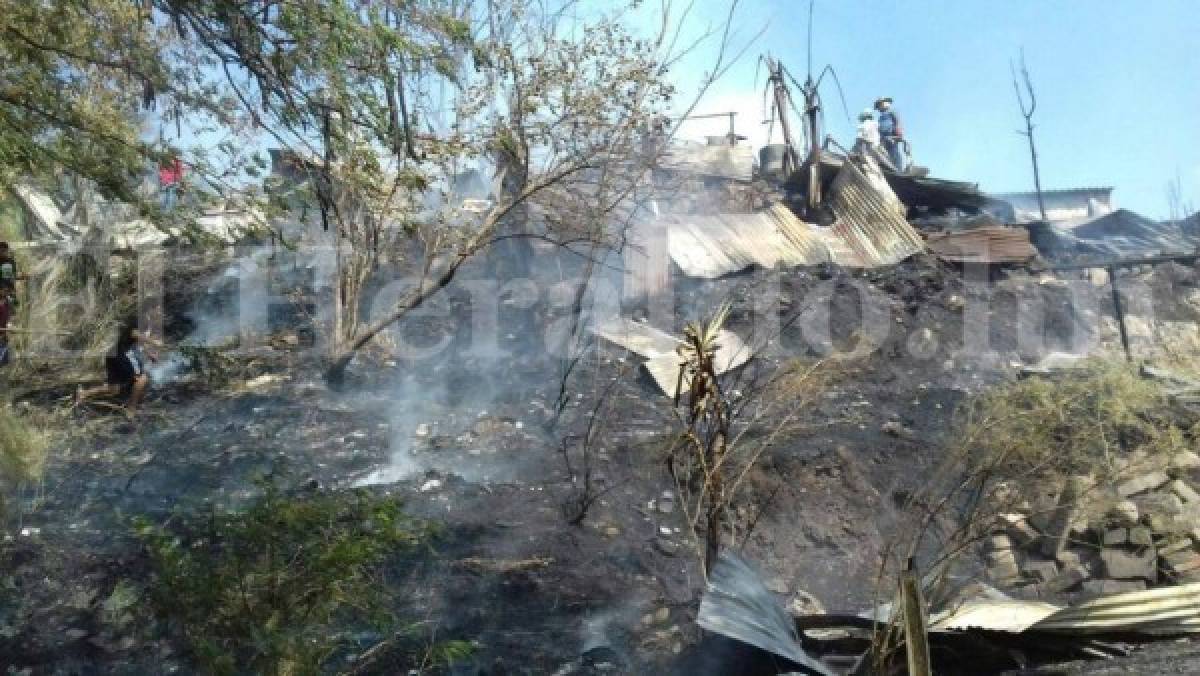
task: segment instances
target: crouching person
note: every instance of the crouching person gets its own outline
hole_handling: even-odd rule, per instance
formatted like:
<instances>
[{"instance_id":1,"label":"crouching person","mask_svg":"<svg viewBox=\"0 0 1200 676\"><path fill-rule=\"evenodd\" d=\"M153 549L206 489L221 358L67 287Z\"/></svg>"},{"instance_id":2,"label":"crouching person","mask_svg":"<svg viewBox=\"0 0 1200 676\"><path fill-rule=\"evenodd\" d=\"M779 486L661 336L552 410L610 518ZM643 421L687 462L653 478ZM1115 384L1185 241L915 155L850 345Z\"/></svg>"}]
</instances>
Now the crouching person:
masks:
<instances>
[{"instance_id":1,"label":"crouching person","mask_svg":"<svg viewBox=\"0 0 1200 676\"><path fill-rule=\"evenodd\" d=\"M127 397L126 409L130 412L135 412L142 401L149 386L149 376L147 372L147 360L156 361L155 357L143 348L144 337L139 334L136 323L122 325L118 334L114 355L106 357L106 384L86 389L81 386L77 391L76 402L80 403L99 396L117 397L122 396Z\"/></svg>"}]
</instances>

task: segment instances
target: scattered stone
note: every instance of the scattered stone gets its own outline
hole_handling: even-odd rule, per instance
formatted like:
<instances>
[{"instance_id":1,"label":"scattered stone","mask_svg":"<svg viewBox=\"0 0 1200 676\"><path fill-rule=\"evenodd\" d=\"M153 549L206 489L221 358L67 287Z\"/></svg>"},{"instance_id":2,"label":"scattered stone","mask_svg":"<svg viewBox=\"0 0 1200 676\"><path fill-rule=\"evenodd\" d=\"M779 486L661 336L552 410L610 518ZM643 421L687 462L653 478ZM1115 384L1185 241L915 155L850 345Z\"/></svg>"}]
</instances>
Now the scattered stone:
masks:
<instances>
[{"instance_id":1,"label":"scattered stone","mask_svg":"<svg viewBox=\"0 0 1200 676\"><path fill-rule=\"evenodd\" d=\"M965 301L961 295L955 294L951 294L944 300L944 307L949 310L954 311L962 310L965 306Z\"/></svg>"},{"instance_id":2,"label":"scattered stone","mask_svg":"<svg viewBox=\"0 0 1200 676\"><path fill-rule=\"evenodd\" d=\"M427 423L421 423L416 426L414 434L418 437L427 437L430 435L431 431L430 425Z\"/></svg>"},{"instance_id":3,"label":"scattered stone","mask_svg":"<svg viewBox=\"0 0 1200 676\"><path fill-rule=\"evenodd\" d=\"M1128 529L1128 540L1131 545L1139 547L1148 547L1153 545L1152 533L1148 527L1136 527Z\"/></svg>"},{"instance_id":4,"label":"scattered stone","mask_svg":"<svg viewBox=\"0 0 1200 676\"><path fill-rule=\"evenodd\" d=\"M1146 582L1143 580L1123 580L1099 579L1097 580L1088 580L1082 583L1082 592L1089 596L1104 596L1122 593L1138 591L1142 591L1146 589Z\"/></svg>"},{"instance_id":5,"label":"scattered stone","mask_svg":"<svg viewBox=\"0 0 1200 676\"><path fill-rule=\"evenodd\" d=\"M427 492L438 489L442 486L442 481L438 479L430 479L423 483L419 490L422 492Z\"/></svg>"},{"instance_id":6,"label":"scattered stone","mask_svg":"<svg viewBox=\"0 0 1200 676\"><path fill-rule=\"evenodd\" d=\"M1183 481L1176 479L1168 485L1170 490L1185 503L1194 503L1200 500L1200 495L1193 488Z\"/></svg>"},{"instance_id":7,"label":"scattered stone","mask_svg":"<svg viewBox=\"0 0 1200 676\"><path fill-rule=\"evenodd\" d=\"M995 551L1010 550L1014 548L1014 541L1006 534L992 534L987 541L987 547L989 551Z\"/></svg>"},{"instance_id":8,"label":"scattered stone","mask_svg":"<svg viewBox=\"0 0 1200 676\"><path fill-rule=\"evenodd\" d=\"M795 617L811 615L821 615L826 613L826 609L819 599L807 592L802 590L797 590L792 596L787 607L790 614Z\"/></svg>"},{"instance_id":9,"label":"scattered stone","mask_svg":"<svg viewBox=\"0 0 1200 676\"><path fill-rule=\"evenodd\" d=\"M609 537L616 537L620 535L620 530L617 526L611 525L604 528L604 534Z\"/></svg>"},{"instance_id":10,"label":"scattered stone","mask_svg":"<svg viewBox=\"0 0 1200 676\"><path fill-rule=\"evenodd\" d=\"M1063 567L1080 566L1082 562L1079 553L1065 549L1056 556L1056 561Z\"/></svg>"},{"instance_id":11,"label":"scattered stone","mask_svg":"<svg viewBox=\"0 0 1200 676\"><path fill-rule=\"evenodd\" d=\"M664 606L657 609L654 614L654 620L658 623L666 623L669 619L670 615L670 611L668 607Z\"/></svg>"},{"instance_id":12,"label":"scattered stone","mask_svg":"<svg viewBox=\"0 0 1200 676\"><path fill-rule=\"evenodd\" d=\"M1060 593L1065 592L1075 587L1088 578L1088 574L1085 568L1081 565L1076 565L1072 566L1065 566L1061 572L1054 578L1042 584L1042 591L1050 593Z\"/></svg>"},{"instance_id":13,"label":"scattered stone","mask_svg":"<svg viewBox=\"0 0 1200 676\"><path fill-rule=\"evenodd\" d=\"M1122 497L1127 497L1135 495L1159 488L1171 479L1165 472L1157 471L1128 480L1122 483L1117 486L1117 493Z\"/></svg>"},{"instance_id":14,"label":"scattered stone","mask_svg":"<svg viewBox=\"0 0 1200 676\"><path fill-rule=\"evenodd\" d=\"M1194 469L1200 468L1200 454L1190 451L1183 451L1172 456L1169 462L1168 472L1176 475L1181 474Z\"/></svg>"},{"instance_id":15,"label":"scattered stone","mask_svg":"<svg viewBox=\"0 0 1200 676\"><path fill-rule=\"evenodd\" d=\"M1106 515L1113 525L1120 527L1132 527L1138 524L1139 516L1139 512L1137 504L1130 500L1121 500L1112 506L1109 510Z\"/></svg>"},{"instance_id":16,"label":"scattered stone","mask_svg":"<svg viewBox=\"0 0 1200 676\"><path fill-rule=\"evenodd\" d=\"M1005 583L1020 577L1020 572L1015 555L1011 549L1007 550L999 550L989 553L987 557L989 565L989 574L992 579L1000 583Z\"/></svg>"},{"instance_id":17,"label":"scattered stone","mask_svg":"<svg viewBox=\"0 0 1200 676\"><path fill-rule=\"evenodd\" d=\"M678 543L667 538L661 537L657 537L654 542L656 549L661 553L667 556L677 556L680 547Z\"/></svg>"},{"instance_id":18,"label":"scattered stone","mask_svg":"<svg viewBox=\"0 0 1200 676\"><path fill-rule=\"evenodd\" d=\"M1162 558L1164 570L1174 575L1178 575L1200 569L1200 555L1192 550L1185 550L1172 553Z\"/></svg>"},{"instance_id":19,"label":"scattered stone","mask_svg":"<svg viewBox=\"0 0 1200 676\"><path fill-rule=\"evenodd\" d=\"M898 421L888 421L882 425L881 430L884 434L898 438L913 438L914 432L906 427Z\"/></svg>"},{"instance_id":20,"label":"scattered stone","mask_svg":"<svg viewBox=\"0 0 1200 676\"><path fill-rule=\"evenodd\" d=\"M1025 548L1031 547L1037 544L1041 538L1041 534L1036 531L1025 517L1019 514L1009 514L1002 517L1007 523L1007 534L1018 547Z\"/></svg>"},{"instance_id":21,"label":"scattered stone","mask_svg":"<svg viewBox=\"0 0 1200 676\"><path fill-rule=\"evenodd\" d=\"M1188 539L1184 538L1170 542L1159 547L1157 551L1161 557L1181 551L1193 549L1193 543Z\"/></svg>"},{"instance_id":22,"label":"scattered stone","mask_svg":"<svg viewBox=\"0 0 1200 676\"><path fill-rule=\"evenodd\" d=\"M1159 492L1140 495L1134 498L1139 507L1140 512L1144 515L1174 517L1184 512L1184 502L1179 496L1172 492Z\"/></svg>"},{"instance_id":23,"label":"scattered stone","mask_svg":"<svg viewBox=\"0 0 1200 676\"><path fill-rule=\"evenodd\" d=\"M1103 533L1102 540L1102 544L1107 547L1112 546L1122 545L1129 542L1129 530L1125 528L1109 529Z\"/></svg>"},{"instance_id":24,"label":"scattered stone","mask_svg":"<svg viewBox=\"0 0 1200 676\"><path fill-rule=\"evenodd\" d=\"M675 497L673 492L665 489L657 501L657 507L658 511L664 514L669 514L674 512L675 508Z\"/></svg>"},{"instance_id":25,"label":"scattered stone","mask_svg":"<svg viewBox=\"0 0 1200 676\"><path fill-rule=\"evenodd\" d=\"M1157 577L1156 563L1157 557L1154 549L1152 547L1139 550L1108 548L1101 551L1100 556L1103 568L1104 577L1119 579L1144 579L1150 582L1156 581Z\"/></svg>"},{"instance_id":26,"label":"scattered stone","mask_svg":"<svg viewBox=\"0 0 1200 676\"><path fill-rule=\"evenodd\" d=\"M1058 573L1058 566L1054 561L1038 560L1031 560L1026 562L1022 568L1022 573L1025 577L1033 580L1037 582L1044 583L1057 577Z\"/></svg>"}]
</instances>

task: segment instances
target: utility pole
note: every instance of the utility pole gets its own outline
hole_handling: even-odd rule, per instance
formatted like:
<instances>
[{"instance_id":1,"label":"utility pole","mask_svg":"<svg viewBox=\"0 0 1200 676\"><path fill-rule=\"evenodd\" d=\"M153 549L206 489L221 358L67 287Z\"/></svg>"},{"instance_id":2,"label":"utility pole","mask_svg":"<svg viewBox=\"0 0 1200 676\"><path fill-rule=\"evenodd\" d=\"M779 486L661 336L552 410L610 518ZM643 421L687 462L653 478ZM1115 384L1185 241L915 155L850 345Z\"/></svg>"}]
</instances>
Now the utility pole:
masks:
<instances>
[{"instance_id":1,"label":"utility pole","mask_svg":"<svg viewBox=\"0 0 1200 676\"><path fill-rule=\"evenodd\" d=\"M1021 62L1020 73L1022 77L1026 93L1023 96L1021 87L1017 77L1017 69L1010 61L1010 69L1012 73L1014 90L1026 125L1026 130L1016 132L1028 138L1037 199L1041 220L1046 222L1047 218L1041 187L1039 167L1034 137L1034 126L1032 119L1036 109L1037 102L1025 61L1022 48L1020 62Z\"/></svg>"}]
</instances>

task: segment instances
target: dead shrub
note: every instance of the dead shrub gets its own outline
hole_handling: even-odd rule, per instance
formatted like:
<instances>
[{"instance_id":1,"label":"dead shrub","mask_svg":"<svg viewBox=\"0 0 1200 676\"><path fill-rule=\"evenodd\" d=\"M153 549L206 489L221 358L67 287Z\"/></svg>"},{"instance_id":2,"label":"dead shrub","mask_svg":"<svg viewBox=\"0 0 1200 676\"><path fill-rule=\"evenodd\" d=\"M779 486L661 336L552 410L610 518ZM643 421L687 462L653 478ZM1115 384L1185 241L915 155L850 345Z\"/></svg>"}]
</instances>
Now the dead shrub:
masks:
<instances>
[{"instance_id":1,"label":"dead shrub","mask_svg":"<svg viewBox=\"0 0 1200 676\"><path fill-rule=\"evenodd\" d=\"M961 403L947 437L939 469L903 505L896 534L886 546L876 586L879 603L893 600L896 577L910 559L918 563L923 576L926 597L934 608L955 600L962 582L976 579L967 569L979 542L991 534L1005 531L1006 518L1035 519L1070 513L1071 523L1097 523L1118 499L1115 485L1129 478L1166 467L1174 455L1186 449L1191 432L1170 407L1166 391L1158 382L1143 377L1134 364L1093 359L1065 372L1027 378L990 389ZM898 646L896 625L876 635L876 657L882 664Z\"/></svg>"},{"instance_id":2,"label":"dead shrub","mask_svg":"<svg viewBox=\"0 0 1200 676\"><path fill-rule=\"evenodd\" d=\"M0 411L0 517L5 517L9 500L25 486L40 481L44 470L49 446L48 436L42 429L20 416L11 407L2 407Z\"/></svg>"},{"instance_id":3,"label":"dead shrub","mask_svg":"<svg viewBox=\"0 0 1200 676\"><path fill-rule=\"evenodd\" d=\"M1141 376L1135 366L1122 361L1087 360L1078 368L1048 377L1033 377L994 388L965 401L959 408L938 469L903 505L903 525L889 545L881 570L881 590L893 586L885 582L910 557L920 557L923 569L940 578L954 566L962 553L999 528L1002 514L1023 513L1031 518L1047 515L1065 498L1079 518L1091 522L1103 516L1117 499L1116 484L1137 474L1165 468L1175 454L1187 450L1191 431L1174 415L1162 385ZM1071 498L1062 497L1069 484Z\"/></svg>"}]
</instances>

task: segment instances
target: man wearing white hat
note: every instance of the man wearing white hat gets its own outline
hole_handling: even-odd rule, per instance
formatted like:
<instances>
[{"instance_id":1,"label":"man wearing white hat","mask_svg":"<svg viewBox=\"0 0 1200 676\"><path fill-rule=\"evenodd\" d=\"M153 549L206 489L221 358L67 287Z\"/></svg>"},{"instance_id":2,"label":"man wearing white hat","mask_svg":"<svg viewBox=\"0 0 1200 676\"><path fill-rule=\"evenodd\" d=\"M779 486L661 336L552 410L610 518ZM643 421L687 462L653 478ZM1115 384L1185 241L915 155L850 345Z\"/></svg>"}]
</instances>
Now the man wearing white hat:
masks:
<instances>
[{"instance_id":1,"label":"man wearing white hat","mask_svg":"<svg viewBox=\"0 0 1200 676\"><path fill-rule=\"evenodd\" d=\"M878 129L884 149L897 171L904 171L906 167L905 159L902 147L904 142L903 131L899 118L892 107L892 99L888 97L879 97L874 104L874 108L879 112Z\"/></svg>"},{"instance_id":2,"label":"man wearing white hat","mask_svg":"<svg viewBox=\"0 0 1200 676\"><path fill-rule=\"evenodd\" d=\"M869 153L879 145L880 141L880 134L878 124L874 118L873 112L869 109L864 109L858 117L859 121L857 129L857 136L856 149L860 152Z\"/></svg>"}]
</instances>

